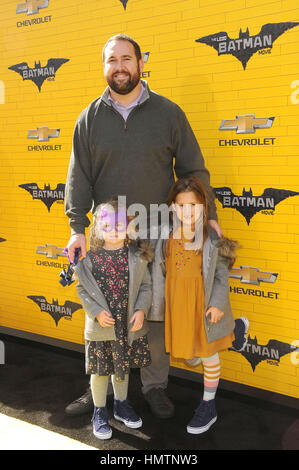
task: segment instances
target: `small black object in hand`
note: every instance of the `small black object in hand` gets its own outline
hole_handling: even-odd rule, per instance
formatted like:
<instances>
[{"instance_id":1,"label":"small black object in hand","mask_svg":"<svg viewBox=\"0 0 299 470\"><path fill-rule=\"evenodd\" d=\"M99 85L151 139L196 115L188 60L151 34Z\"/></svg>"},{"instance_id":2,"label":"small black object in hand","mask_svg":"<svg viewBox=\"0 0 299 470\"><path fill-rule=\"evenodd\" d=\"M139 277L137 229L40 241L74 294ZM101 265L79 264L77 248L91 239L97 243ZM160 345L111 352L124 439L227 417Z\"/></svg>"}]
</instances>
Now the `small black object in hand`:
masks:
<instances>
[{"instance_id":1,"label":"small black object in hand","mask_svg":"<svg viewBox=\"0 0 299 470\"><path fill-rule=\"evenodd\" d=\"M67 271L64 269L61 271L60 276L60 284L65 287L71 285L74 281L72 278L74 272L73 265L74 267L77 263L79 259L79 250L77 249L76 248L74 262L69 264Z\"/></svg>"}]
</instances>

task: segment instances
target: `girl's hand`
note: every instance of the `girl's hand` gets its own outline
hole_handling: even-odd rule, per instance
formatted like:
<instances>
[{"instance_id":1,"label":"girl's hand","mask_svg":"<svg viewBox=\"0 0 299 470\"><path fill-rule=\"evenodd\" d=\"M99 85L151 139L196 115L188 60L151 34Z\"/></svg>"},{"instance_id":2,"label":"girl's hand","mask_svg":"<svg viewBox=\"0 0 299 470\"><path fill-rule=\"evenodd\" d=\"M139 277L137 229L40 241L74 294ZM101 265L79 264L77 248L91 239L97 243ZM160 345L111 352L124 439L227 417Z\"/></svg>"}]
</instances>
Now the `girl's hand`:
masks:
<instances>
[{"instance_id":1,"label":"girl's hand","mask_svg":"<svg viewBox=\"0 0 299 470\"><path fill-rule=\"evenodd\" d=\"M219 238L222 238L223 236L222 230L220 226L216 220L208 220L208 223L211 228L215 230Z\"/></svg>"},{"instance_id":2,"label":"girl's hand","mask_svg":"<svg viewBox=\"0 0 299 470\"><path fill-rule=\"evenodd\" d=\"M216 323L224 316L224 312L217 308L212 306L213 307L209 307L205 314L207 318L209 314L210 316L210 323Z\"/></svg>"},{"instance_id":3,"label":"girl's hand","mask_svg":"<svg viewBox=\"0 0 299 470\"><path fill-rule=\"evenodd\" d=\"M142 310L137 310L133 315L130 321L130 323L133 323L133 325L130 331L132 332L137 331L141 329L143 325L145 314L146 313Z\"/></svg>"},{"instance_id":4,"label":"girl's hand","mask_svg":"<svg viewBox=\"0 0 299 470\"><path fill-rule=\"evenodd\" d=\"M110 327L114 325L115 321L112 317L110 313L104 310L102 310L96 317L101 327Z\"/></svg>"}]
</instances>

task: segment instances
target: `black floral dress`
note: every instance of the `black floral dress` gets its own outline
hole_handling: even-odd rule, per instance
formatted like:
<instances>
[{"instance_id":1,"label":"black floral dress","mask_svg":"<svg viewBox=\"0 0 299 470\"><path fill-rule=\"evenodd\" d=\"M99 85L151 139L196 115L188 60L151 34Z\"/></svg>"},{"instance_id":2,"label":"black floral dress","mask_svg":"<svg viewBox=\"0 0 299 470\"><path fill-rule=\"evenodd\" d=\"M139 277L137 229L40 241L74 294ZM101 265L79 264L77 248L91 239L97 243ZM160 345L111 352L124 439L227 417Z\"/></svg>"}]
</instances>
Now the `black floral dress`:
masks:
<instances>
[{"instance_id":1,"label":"black floral dress","mask_svg":"<svg viewBox=\"0 0 299 470\"><path fill-rule=\"evenodd\" d=\"M96 374L101 376L114 375L117 381L123 381L130 368L136 368L148 366L151 362L150 352L146 335L134 340L130 347L128 343L127 320L128 294L129 279L128 260L128 248L125 246L116 250L108 250L102 249L97 252L88 252L91 260L93 276L106 299L109 309L115 321L114 328L115 328L116 340L106 341L86 341L86 374Z\"/></svg>"}]
</instances>

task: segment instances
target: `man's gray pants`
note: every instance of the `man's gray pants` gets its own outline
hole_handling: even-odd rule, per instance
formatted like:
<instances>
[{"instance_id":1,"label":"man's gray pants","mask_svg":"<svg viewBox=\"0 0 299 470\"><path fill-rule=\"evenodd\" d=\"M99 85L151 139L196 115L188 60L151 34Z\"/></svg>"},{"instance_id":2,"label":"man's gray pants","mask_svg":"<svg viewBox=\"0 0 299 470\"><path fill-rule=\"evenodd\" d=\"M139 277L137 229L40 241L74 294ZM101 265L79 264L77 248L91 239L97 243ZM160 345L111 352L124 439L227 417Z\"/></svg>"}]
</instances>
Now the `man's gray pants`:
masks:
<instances>
[{"instance_id":1,"label":"man's gray pants","mask_svg":"<svg viewBox=\"0 0 299 470\"><path fill-rule=\"evenodd\" d=\"M148 367L144 367L140 369L140 374L143 387L142 388L142 393L145 394L150 390L154 388L159 388L166 389L168 384L169 365L169 354L166 354L165 349L165 339L164 334L165 326L165 322L148 321L149 331L147 334L149 346L151 354L152 362Z\"/></svg>"}]
</instances>

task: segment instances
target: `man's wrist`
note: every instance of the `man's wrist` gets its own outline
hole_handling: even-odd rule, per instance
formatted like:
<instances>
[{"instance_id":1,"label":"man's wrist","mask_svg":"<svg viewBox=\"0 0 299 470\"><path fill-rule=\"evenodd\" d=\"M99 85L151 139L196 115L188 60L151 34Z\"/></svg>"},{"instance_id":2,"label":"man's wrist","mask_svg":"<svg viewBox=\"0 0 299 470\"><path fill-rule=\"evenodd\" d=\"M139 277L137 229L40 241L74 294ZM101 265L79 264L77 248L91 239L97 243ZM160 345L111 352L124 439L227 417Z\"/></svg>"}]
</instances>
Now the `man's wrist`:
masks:
<instances>
[{"instance_id":1,"label":"man's wrist","mask_svg":"<svg viewBox=\"0 0 299 470\"><path fill-rule=\"evenodd\" d=\"M76 235L84 235L85 237L85 227L81 226L72 226L71 229L71 236Z\"/></svg>"},{"instance_id":2,"label":"man's wrist","mask_svg":"<svg viewBox=\"0 0 299 470\"><path fill-rule=\"evenodd\" d=\"M71 233L71 238L74 237L78 237L76 238L83 237L85 238L85 234L79 233L74 233L72 235Z\"/></svg>"}]
</instances>

